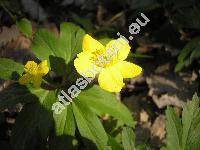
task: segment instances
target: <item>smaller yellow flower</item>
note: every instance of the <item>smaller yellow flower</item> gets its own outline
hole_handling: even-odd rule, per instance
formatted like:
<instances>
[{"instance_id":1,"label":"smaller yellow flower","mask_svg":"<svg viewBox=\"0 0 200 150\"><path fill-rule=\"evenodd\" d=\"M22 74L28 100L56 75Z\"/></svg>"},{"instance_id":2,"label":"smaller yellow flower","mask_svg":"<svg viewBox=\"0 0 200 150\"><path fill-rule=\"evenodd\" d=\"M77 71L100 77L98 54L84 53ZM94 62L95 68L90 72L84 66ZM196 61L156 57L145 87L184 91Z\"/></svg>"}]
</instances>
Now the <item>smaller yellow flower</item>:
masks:
<instances>
[{"instance_id":1,"label":"smaller yellow flower","mask_svg":"<svg viewBox=\"0 0 200 150\"><path fill-rule=\"evenodd\" d=\"M137 76L141 74L142 70L143 69L139 66L130 62L124 60L127 58L131 48L128 43L128 42L123 39L124 38L119 38L115 40L111 40L109 43L104 46L99 42L91 37L90 35L86 34L83 39L82 47L83 51L77 55L77 57L74 61L74 65L78 73L87 77L92 77L98 75L98 81L101 88L110 92L120 92L122 88L124 85L123 78L132 78Z\"/></svg>"},{"instance_id":2,"label":"smaller yellow flower","mask_svg":"<svg viewBox=\"0 0 200 150\"><path fill-rule=\"evenodd\" d=\"M19 79L19 83L23 85L30 83L33 83L33 86L37 88L39 88L42 82L42 77L46 75L49 71L49 68L47 64L47 60L43 60L45 61L42 61L39 65L33 61L28 61L25 66L24 68L25 74Z\"/></svg>"}]
</instances>

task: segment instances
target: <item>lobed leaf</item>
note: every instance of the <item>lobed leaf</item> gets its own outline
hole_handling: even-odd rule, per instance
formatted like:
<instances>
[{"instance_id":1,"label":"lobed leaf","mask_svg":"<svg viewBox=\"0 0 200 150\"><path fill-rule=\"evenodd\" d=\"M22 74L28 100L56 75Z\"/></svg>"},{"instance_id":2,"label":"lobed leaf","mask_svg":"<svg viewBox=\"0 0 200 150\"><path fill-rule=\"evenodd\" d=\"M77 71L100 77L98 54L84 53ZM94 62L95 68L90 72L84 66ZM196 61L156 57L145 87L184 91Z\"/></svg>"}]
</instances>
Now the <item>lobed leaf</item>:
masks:
<instances>
[{"instance_id":1,"label":"lobed leaf","mask_svg":"<svg viewBox=\"0 0 200 150\"><path fill-rule=\"evenodd\" d=\"M90 140L95 143L98 148L99 149L101 150L106 149L107 145L108 139L107 135L100 121L95 114L91 111L89 107L88 107L82 102L78 100L76 100L72 103L73 109L73 111L78 128L79 131L82 137L84 137L89 140ZM91 142L90 143L91 145Z\"/></svg>"},{"instance_id":2,"label":"lobed leaf","mask_svg":"<svg viewBox=\"0 0 200 150\"><path fill-rule=\"evenodd\" d=\"M48 64L50 64L50 62L49 58L52 54L52 56L61 55L58 50L58 40L52 32L50 32L46 29L40 29L35 33L33 43L31 44L31 48L33 51L33 52L36 56L38 58L41 60L48 60Z\"/></svg>"},{"instance_id":3,"label":"lobed leaf","mask_svg":"<svg viewBox=\"0 0 200 150\"><path fill-rule=\"evenodd\" d=\"M72 109L72 105L70 105L64 109L62 113L58 115L54 114L55 127L56 133L57 136L64 135L69 135L74 136L75 134L76 124L75 126L75 121Z\"/></svg>"},{"instance_id":4,"label":"lobed leaf","mask_svg":"<svg viewBox=\"0 0 200 150\"><path fill-rule=\"evenodd\" d=\"M187 44L186 45L183 49L178 57L178 63L175 68L175 70L176 72L181 70L182 68L183 70L183 67L188 65L191 64L191 63L194 57L195 58L200 57L200 37L197 37L193 39Z\"/></svg>"},{"instance_id":5,"label":"lobed leaf","mask_svg":"<svg viewBox=\"0 0 200 150\"><path fill-rule=\"evenodd\" d=\"M82 51L82 41L83 37L85 34L84 30L83 30L79 27L71 23L62 23L60 26L60 31L59 48L62 53L61 57L65 59L66 63L69 63L76 55L77 54Z\"/></svg>"},{"instance_id":6,"label":"lobed leaf","mask_svg":"<svg viewBox=\"0 0 200 150\"><path fill-rule=\"evenodd\" d=\"M16 24L19 30L27 37L31 37L32 33L32 26L30 21L24 18L16 22Z\"/></svg>"},{"instance_id":7,"label":"lobed leaf","mask_svg":"<svg viewBox=\"0 0 200 150\"><path fill-rule=\"evenodd\" d=\"M121 102L116 99L114 95L103 90L97 86L93 86L93 87L87 90L81 92L81 93L77 98L78 100L83 102L88 106L97 114L101 116L107 114L108 114L116 118L117 119L121 120L124 124L134 127L135 123L133 120L133 118L130 112Z\"/></svg>"},{"instance_id":8,"label":"lobed leaf","mask_svg":"<svg viewBox=\"0 0 200 150\"><path fill-rule=\"evenodd\" d=\"M200 146L200 140L199 142L200 136L200 111L199 104L200 104L198 96L195 94L193 97L192 101L188 102L183 108L182 117L182 123L181 121L172 108L168 107L166 113L167 120L166 124L167 134L167 149L170 150L177 150L175 149L182 150L190 150L190 149L194 150L198 150Z\"/></svg>"},{"instance_id":9,"label":"lobed leaf","mask_svg":"<svg viewBox=\"0 0 200 150\"><path fill-rule=\"evenodd\" d=\"M175 149L181 150L181 146L182 146L181 142L182 130L181 121L177 115L176 115L174 110L173 109L173 108L168 107L166 111L166 115L167 119L166 123L167 139L167 146L169 150L177 150Z\"/></svg>"},{"instance_id":10,"label":"lobed leaf","mask_svg":"<svg viewBox=\"0 0 200 150\"><path fill-rule=\"evenodd\" d=\"M37 97L37 101L25 105L22 111L17 118L17 120L14 127L12 131L11 143L14 150L17 150L36 149L36 147L41 149L45 149L45 144L48 136L53 126L53 122L51 108L52 104L56 101L56 96L54 91L50 91L42 89L38 89L37 91L35 90L29 90L32 91L28 94L35 93L33 94Z\"/></svg>"},{"instance_id":11,"label":"lobed leaf","mask_svg":"<svg viewBox=\"0 0 200 150\"><path fill-rule=\"evenodd\" d=\"M135 149L135 142L134 144L135 140L135 135L133 131L130 127L123 127L122 132L122 142L124 150L131 150Z\"/></svg>"},{"instance_id":12,"label":"lobed leaf","mask_svg":"<svg viewBox=\"0 0 200 150\"><path fill-rule=\"evenodd\" d=\"M10 80L15 79L20 75L22 74L24 70L24 66L21 64L14 61L10 59L4 58L0 58L0 77L1 79Z\"/></svg>"},{"instance_id":13,"label":"lobed leaf","mask_svg":"<svg viewBox=\"0 0 200 150\"><path fill-rule=\"evenodd\" d=\"M60 24L60 33L59 37L57 37L51 32L50 32L46 29L40 29L35 33L34 37L33 42L31 45L33 52L36 56L38 58L41 60L48 60L48 64L54 72L61 76L65 74L67 70L67 66L75 57L78 53L82 51L82 40L85 33L80 27L75 25L71 23L65 23L67 22Z\"/></svg>"}]
</instances>

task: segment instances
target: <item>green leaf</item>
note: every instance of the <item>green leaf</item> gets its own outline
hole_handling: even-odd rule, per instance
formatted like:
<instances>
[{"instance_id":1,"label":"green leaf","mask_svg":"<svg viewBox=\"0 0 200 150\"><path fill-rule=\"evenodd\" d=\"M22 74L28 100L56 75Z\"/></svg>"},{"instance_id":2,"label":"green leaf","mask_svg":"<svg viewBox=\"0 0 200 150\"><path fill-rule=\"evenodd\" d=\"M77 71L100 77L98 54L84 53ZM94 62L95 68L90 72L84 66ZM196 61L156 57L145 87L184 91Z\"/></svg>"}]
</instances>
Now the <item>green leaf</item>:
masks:
<instances>
[{"instance_id":1,"label":"green leaf","mask_svg":"<svg viewBox=\"0 0 200 150\"><path fill-rule=\"evenodd\" d=\"M58 40L52 32L50 32L46 29L39 29L34 35L33 43L31 44L31 48L38 59L39 58L41 60L48 60L48 64L50 64L49 57L50 55L55 56L59 56L61 55L58 48Z\"/></svg>"},{"instance_id":2,"label":"green leaf","mask_svg":"<svg viewBox=\"0 0 200 150\"><path fill-rule=\"evenodd\" d=\"M16 22L16 24L20 31L27 37L31 37L32 33L32 26L30 21L24 18Z\"/></svg>"},{"instance_id":3,"label":"green leaf","mask_svg":"<svg viewBox=\"0 0 200 150\"><path fill-rule=\"evenodd\" d=\"M191 54L190 59L192 60L194 58L199 58L200 56L200 46L195 49L194 50Z\"/></svg>"},{"instance_id":4,"label":"green leaf","mask_svg":"<svg viewBox=\"0 0 200 150\"><path fill-rule=\"evenodd\" d=\"M136 146L136 150L151 150L150 146L149 146L145 144L141 144ZM163 150L165 149L160 149Z\"/></svg>"},{"instance_id":5,"label":"green leaf","mask_svg":"<svg viewBox=\"0 0 200 150\"><path fill-rule=\"evenodd\" d=\"M7 88L1 92L0 93L0 98L1 96L0 103L0 108L3 109L13 107L17 104L20 103L29 103L34 101L38 98L36 96L31 93L30 93L29 89L25 86L24 86L17 84L13 84L11 85ZM36 90L35 92L37 92Z\"/></svg>"},{"instance_id":6,"label":"green leaf","mask_svg":"<svg viewBox=\"0 0 200 150\"><path fill-rule=\"evenodd\" d=\"M83 37L85 34L84 30L83 30L78 26L75 25L71 23L65 23L67 22L60 24L60 31L59 48L61 52L62 50L62 58L64 58L67 64L80 52L82 51L82 41Z\"/></svg>"},{"instance_id":7,"label":"green leaf","mask_svg":"<svg viewBox=\"0 0 200 150\"><path fill-rule=\"evenodd\" d=\"M123 127L122 134L122 142L124 150L131 150L135 149L135 135L132 129L133 128L127 127Z\"/></svg>"},{"instance_id":8,"label":"green leaf","mask_svg":"<svg viewBox=\"0 0 200 150\"><path fill-rule=\"evenodd\" d=\"M196 94L193 96L193 100L188 105L184 106L182 114L182 116L183 132L182 139L183 149L192 149L194 150L199 148L200 146L200 140L199 142L200 136L200 116L199 99L197 95Z\"/></svg>"},{"instance_id":9,"label":"green leaf","mask_svg":"<svg viewBox=\"0 0 200 150\"><path fill-rule=\"evenodd\" d=\"M39 29L34 35L33 43L32 43L31 47L33 51L33 52L36 56L38 58L41 60L47 60L49 65L53 71L57 73L59 75L64 75L66 72L67 68L67 64L75 58L78 53L82 51L82 40L85 33L80 27L75 25L71 23L62 23L60 26L60 33L59 37L55 37L54 33L50 32L46 29Z\"/></svg>"},{"instance_id":10,"label":"green leaf","mask_svg":"<svg viewBox=\"0 0 200 150\"><path fill-rule=\"evenodd\" d=\"M61 114L58 115L54 114L55 125L56 135L58 136L65 135L69 135L74 136L75 134L75 128L76 130L75 122L73 114L72 107L70 104L69 106L64 109Z\"/></svg>"},{"instance_id":11,"label":"green leaf","mask_svg":"<svg viewBox=\"0 0 200 150\"><path fill-rule=\"evenodd\" d=\"M185 67L185 62L179 62L175 67L175 72L177 72L181 70Z\"/></svg>"},{"instance_id":12,"label":"green leaf","mask_svg":"<svg viewBox=\"0 0 200 150\"><path fill-rule=\"evenodd\" d=\"M73 111L78 128L79 132L80 132L81 136L89 140L90 140L95 143L98 148L98 149L102 150L107 148L107 146L108 138L106 133L100 121L95 114L91 111L89 107L88 107L82 102L77 99L72 103L73 109Z\"/></svg>"},{"instance_id":13,"label":"green leaf","mask_svg":"<svg viewBox=\"0 0 200 150\"><path fill-rule=\"evenodd\" d=\"M181 62L183 62L187 57L190 53L192 51L198 46L200 46L200 37L195 37L197 38L192 39L183 49L178 57L178 61Z\"/></svg>"},{"instance_id":14,"label":"green leaf","mask_svg":"<svg viewBox=\"0 0 200 150\"><path fill-rule=\"evenodd\" d=\"M32 149L35 147L43 147L44 150L45 146L46 140L53 126L52 114L39 104L37 103L33 103L35 104L27 104L17 118L17 120L12 131L11 143L14 150L23 150Z\"/></svg>"},{"instance_id":15,"label":"green leaf","mask_svg":"<svg viewBox=\"0 0 200 150\"><path fill-rule=\"evenodd\" d=\"M47 117L42 113L46 114L42 111L42 108L39 108L39 105L33 104L28 104L20 113L16 120L16 122L12 130L11 145L13 150L26 150L28 149L33 150L33 147L40 147L42 150L42 146L44 143L44 138L42 141L42 138L38 135L40 135L38 131L38 125L41 120L40 121L40 116ZM45 130L47 129L45 128L44 128ZM47 121L46 123L48 123Z\"/></svg>"},{"instance_id":16,"label":"green leaf","mask_svg":"<svg viewBox=\"0 0 200 150\"><path fill-rule=\"evenodd\" d=\"M26 86L15 83L15 84L10 85L9 87L1 92L0 93L0 98L1 96L0 103L0 108L7 108L12 107L19 103L23 103L23 104L36 102L40 102L40 104L44 106L46 109L51 110L51 107L55 100L55 97L54 92L46 90L39 88L41 89L30 88L32 87L27 88ZM48 99L48 101L45 100Z\"/></svg>"},{"instance_id":17,"label":"green leaf","mask_svg":"<svg viewBox=\"0 0 200 150\"><path fill-rule=\"evenodd\" d=\"M37 89L30 87L29 88L26 86L15 83L15 84L10 85L9 87L1 92L0 93L0 98L1 96L0 103L0 108L7 108L12 107L19 103L21 103L25 104L30 103L37 102L44 106L47 110L51 110L51 107L53 103L54 103L56 99L54 91L50 91L42 89L41 88Z\"/></svg>"},{"instance_id":18,"label":"green leaf","mask_svg":"<svg viewBox=\"0 0 200 150\"><path fill-rule=\"evenodd\" d=\"M31 92L35 94L37 98L37 101L25 105L22 111L17 118L17 120L14 127L12 131L11 143L14 150L18 150L35 149L36 146L40 149L45 149L45 144L48 136L53 126L53 121L51 108L52 104L56 101L56 96L54 91L49 91L41 89L38 90L32 90Z\"/></svg>"},{"instance_id":19,"label":"green leaf","mask_svg":"<svg viewBox=\"0 0 200 150\"><path fill-rule=\"evenodd\" d=\"M64 59L60 57L52 56L49 57L51 70L53 70L56 74L57 72L57 75L63 76L62 75L66 74L67 70L67 66Z\"/></svg>"},{"instance_id":20,"label":"green leaf","mask_svg":"<svg viewBox=\"0 0 200 150\"><path fill-rule=\"evenodd\" d=\"M17 79L18 76L22 74L24 70L24 66L23 65L16 62L10 59L4 58L0 58L0 78L3 79L8 80Z\"/></svg>"},{"instance_id":21,"label":"green leaf","mask_svg":"<svg viewBox=\"0 0 200 150\"><path fill-rule=\"evenodd\" d=\"M200 57L200 37L195 37L197 38L192 39L183 49L178 57L178 62L175 68L175 72L179 71L185 66L187 66L191 64L193 59L193 58L197 58Z\"/></svg>"},{"instance_id":22,"label":"green leaf","mask_svg":"<svg viewBox=\"0 0 200 150\"><path fill-rule=\"evenodd\" d=\"M108 145L112 147L110 148L113 150L122 150L122 148L120 144L112 137L109 135L108 136Z\"/></svg>"},{"instance_id":23,"label":"green leaf","mask_svg":"<svg viewBox=\"0 0 200 150\"><path fill-rule=\"evenodd\" d=\"M160 148L162 149L160 150L166 150L168 149L164 146Z\"/></svg>"},{"instance_id":24,"label":"green leaf","mask_svg":"<svg viewBox=\"0 0 200 150\"><path fill-rule=\"evenodd\" d=\"M67 149L72 150L77 150L78 148L78 144L79 144L76 138L71 136L61 135L63 136L58 136L52 135L54 136L50 136L49 139L49 149L47 150L67 150L65 149L69 150Z\"/></svg>"},{"instance_id":25,"label":"green leaf","mask_svg":"<svg viewBox=\"0 0 200 150\"><path fill-rule=\"evenodd\" d=\"M166 111L166 115L167 119L166 123L167 137L167 145L168 149L173 150L177 150L175 149L181 150L181 140L182 130L181 121L177 115L176 115L174 110L173 109L173 108L168 107Z\"/></svg>"},{"instance_id":26,"label":"green leaf","mask_svg":"<svg viewBox=\"0 0 200 150\"><path fill-rule=\"evenodd\" d=\"M87 90L81 92L79 96L76 98L80 101L81 101L87 105L97 114L101 116L107 114L109 114L117 119L121 120L124 124L134 127L135 123L133 120L133 118L130 112L126 107L126 106L116 99L114 95L103 90L99 87L97 86L93 86L93 87Z\"/></svg>"},{"instance_id":27,"label":"green leaf","mask_svg":"<svg viewBox=\"0 0 200 150\"><path fill-rule=\"evenodd\" d=\"M175 149L173 150L179 149L177 150L187 149L198 150L200 146L200 140L199 142L200 136L200 110L199 106L200 102L198 97L196 94L193 96L193 100L189 102L183 107L182 118L182 123L181 125L181 121L172 108L168 107L166 113L167 120L166 124L167 134L167 149L171 150Z\"/></svg>"}]
</instances>

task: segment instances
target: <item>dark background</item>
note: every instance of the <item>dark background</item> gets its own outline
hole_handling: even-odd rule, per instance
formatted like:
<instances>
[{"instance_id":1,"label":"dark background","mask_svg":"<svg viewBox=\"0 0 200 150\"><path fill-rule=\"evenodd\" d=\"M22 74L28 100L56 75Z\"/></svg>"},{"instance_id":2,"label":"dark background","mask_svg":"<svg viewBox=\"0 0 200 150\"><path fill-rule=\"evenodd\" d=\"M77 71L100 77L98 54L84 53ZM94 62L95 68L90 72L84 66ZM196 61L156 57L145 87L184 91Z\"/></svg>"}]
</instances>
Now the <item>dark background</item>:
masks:
<instances>
[{"instance_id":1,"label":"dark background","mask_svg":"<svg viewBox=\"0 0 200 150\"><path fill-rule=\"evenodd\" d=\"M165 119L164 112L167 105L172 105L180 116L181 105L192 97L195 92L199 93L199 78L200 62L199 57L191 57L192 51L200 51L200 46L199 42L194 42L188 46L189 52L185 53L186 57L181 65L181 69L177 66L179 55L184 52L184 47L200 35L200 0L106 0L0 0L0 24L1 28L0 37L0 57L8 57L23 61L29 58L26 54L29 50L24 39L15 38L15 30L13 26L17 20L25 17L32 22L34 30L40 27L48 27L53 31L58 32L59 24L64 21L72 22L79 25L90 34L97 38L117 38L117 31L128 38L130 35L128 28L131 23L135 22L136 18L141 18L140 13L144 13L151 21L144 27L141 27L140 34L133 35L134 39L130 41L132 54L128 58L128 60L140 65L144 70L143 75L135 79L130 79L126 80L126 86L118 96L130 109L133 113L137 121L136 131L136 143L147 143L152 149L158 149L165 144ZM10 135L18 109L11 110L1 110L0 119L0 146L9 149L9 144ZM3 90L7 83L1 81L0 90ZM17 48L17 42L22 42L22 48ZM179 68L178 71L175 72L175 68Z\"/></svg>"}]
</instances>

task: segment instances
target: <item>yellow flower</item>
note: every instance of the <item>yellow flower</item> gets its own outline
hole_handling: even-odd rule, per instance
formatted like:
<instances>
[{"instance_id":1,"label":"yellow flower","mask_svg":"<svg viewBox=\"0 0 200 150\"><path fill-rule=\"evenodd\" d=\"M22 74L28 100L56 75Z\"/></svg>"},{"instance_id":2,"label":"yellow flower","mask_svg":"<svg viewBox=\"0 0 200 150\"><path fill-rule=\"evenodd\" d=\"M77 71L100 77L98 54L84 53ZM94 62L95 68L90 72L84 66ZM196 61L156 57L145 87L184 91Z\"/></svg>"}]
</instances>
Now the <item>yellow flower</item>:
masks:
<instances>
[{"instance_id":1,"label":"yellow flower","mask_svg":"<svg viewBox=\"0 0 200 150\"><path fill-rule=\"evenodd\" d=\"M39 65L33 61L28 61L25 66L24 68L25 74L19 79L19 83L23 85L30 83L33 83L33 86L37 88L39 88L42 82L42 77L46 75L49 71L49 68L47 64L47 60L43 60L45 61L42 61Z\"/></svg>"},{"instance_id":2,"label":"yellow flower","mask_svg":"<svg viewBox=\"0 0 200 150\"><path fill-rule=\"evenodd\" d=\"M99 42L87 34L84 37L82 46L83 52L79 53L74 61L74 65L78 73L87 77L92 77L98 75L98 81L101 88L110 92L120 92L123 86L124 86L123 79L124 78L132 78L137 76L142 72L142 68L137 65L130 62L124 61L127 57L129 53L131 48L128 43L124 39L120 38L116 40L112 40L105 46L104 46Z\"/></svg>"}]
</instances>

